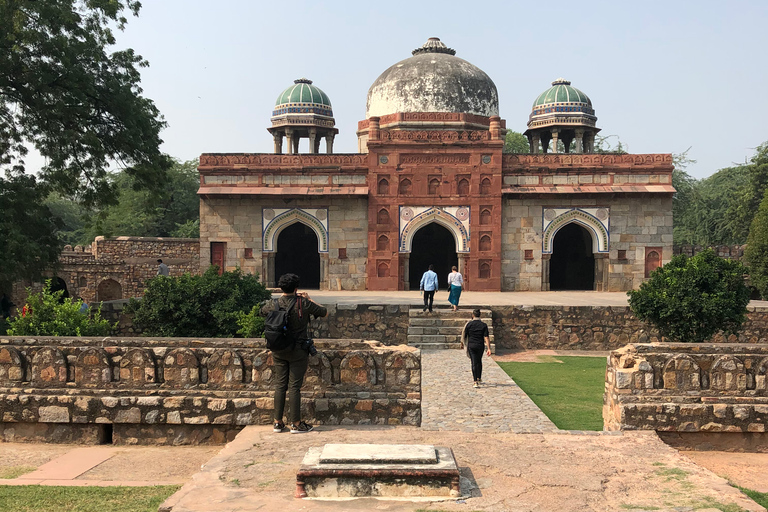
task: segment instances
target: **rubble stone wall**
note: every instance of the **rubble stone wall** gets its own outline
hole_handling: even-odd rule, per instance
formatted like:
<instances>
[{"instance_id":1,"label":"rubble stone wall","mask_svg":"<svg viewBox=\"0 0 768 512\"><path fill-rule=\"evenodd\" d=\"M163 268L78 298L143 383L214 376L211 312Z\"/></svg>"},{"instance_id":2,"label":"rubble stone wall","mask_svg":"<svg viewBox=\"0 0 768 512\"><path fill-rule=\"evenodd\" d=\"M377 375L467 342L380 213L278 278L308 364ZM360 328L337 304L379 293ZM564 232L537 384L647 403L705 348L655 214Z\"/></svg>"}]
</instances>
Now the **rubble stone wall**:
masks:
<instances>
[{"instance_id":1,"label":"rubble stone wall","mask_svg":"<svg viewBox=\"0 0 768 512\"><path fill-rule=\"evenodd\" d=\"M635 317L629 307L605 306L493 306L494 339L498 348L507 348L575 350L615 350L629 343L661 342L657 331ZM716 334L711 341L715 343L768 343L768 308L749 306L746 321L737 335Z\"/></svg>"},{"instance_id":2,"label":"rubble stone wall","mask_svg":"<svg viewBox=\"0 0 768 512\"><path fill-rule=\"evenodd\" d=\"M636 343L612 352L608 359L606 371L603 417L605 430L654 430L664 432L693 433L741 433L764 436L768 425L768 344L688 344L658 343L644 344Z\"/></svg>"},{"instance_id":3,"label":"rubble stone wall","mask_svg":"<svg viewBox=\"0 0 768 512\"><path fill-rule=\"evenodd\" d=\"M105 436L115 443L181 444L216 443L229 441L246 424L269 424L273 421L274 387L273 358L261 339L129 338L23 337L0 338L0 441L27 441L92 442ZM377 342L357 340L316 340L318 355L311 357L302 392L302 417L313 424L358 424L419 425L421 420L421 361L418 349L384 346Z\"/></svg>"}]
</instances>

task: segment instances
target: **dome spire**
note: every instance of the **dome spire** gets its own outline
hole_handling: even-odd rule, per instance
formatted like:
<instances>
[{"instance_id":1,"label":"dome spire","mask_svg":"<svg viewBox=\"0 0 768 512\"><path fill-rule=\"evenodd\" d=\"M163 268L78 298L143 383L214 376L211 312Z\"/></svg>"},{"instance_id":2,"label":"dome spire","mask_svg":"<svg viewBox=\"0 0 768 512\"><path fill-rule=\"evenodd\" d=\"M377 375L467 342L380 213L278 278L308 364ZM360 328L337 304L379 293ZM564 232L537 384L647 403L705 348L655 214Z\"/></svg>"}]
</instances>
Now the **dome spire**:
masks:
<instances>
[{"instance_id":1,"label":"dome spire","mask_svg":"<svg viewBox=\"0 0 768 512\"><path fill-rule=\"evenodd\" d=\"M416 55L426 53L443 53L453 55L457 54L455 50L447 47L439 38L435 37L430 37L427 41L422 47L414 49L412 52L412 55Z\"/></svg>"}]
</instances>

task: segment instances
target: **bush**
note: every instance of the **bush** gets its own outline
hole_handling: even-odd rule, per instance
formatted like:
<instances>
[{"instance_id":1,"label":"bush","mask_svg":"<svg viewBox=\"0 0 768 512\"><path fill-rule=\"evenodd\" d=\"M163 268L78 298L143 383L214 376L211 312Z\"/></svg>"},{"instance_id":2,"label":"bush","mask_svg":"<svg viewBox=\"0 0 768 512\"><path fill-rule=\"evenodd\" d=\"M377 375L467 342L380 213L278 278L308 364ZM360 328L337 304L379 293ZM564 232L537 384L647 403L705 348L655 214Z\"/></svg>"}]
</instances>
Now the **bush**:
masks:
<instances>
[{"instance_id":1,"label":"bush","mask_svg":"<svg viewBox=\"0 0 768 512\"><path fill-rule=\"evenodd\" d=\"M237 333L239 317L253 310L254 306L270 297L270 293L259 280L257 274L245 274L240 270L218 274L218 267L212 266L202 275L185 274L179 277L171 277L159 276L148 281L142 300L131 299L127 311L134 314L134 323L142 329L146 335L173 337L234 337Z\"/></svg>"},{"instance_id":2,"label":"bush","mask_svg":"<svg viewBox=\"0 0 768 512\"><path fill-rule=\"evenodd\" d=\"M702 343L721 330L728 333L736 333L746 318L746 308L750 298L750 291L745 282L746 269L740 262L718 258L711 249L689 258L684 255L674 256L670 262L652 273L650 279L642 284L639 290L628 291L630 307L637 317L654 325L663 337L671 341Z\"/></svg>"},{"instance_id":3,"label":"bush","mask_svg":"<svg viewBox=\"0 0 768 512\"><path fill-rule=\"evenodd\" d=\"M83 301L70 298L62 298L63 290L51 291L51 281L47 279L44 289L39 293L33 293L28 289L28 297L25 306L17 311L16 317L10 319L7 334L14 336L106 336L110 334L115 326L101 317L101 310L81 312Z\"/></svg>"},{"instance_id":4,"label":"bush","mask_svg":"<svg viewBox=\"0 0 768 512\"><path fill-rule=\"evenodd\" d=\"M745 259L749 267L749 272L751 284L756 288L763 299L768 298L768 194L766 194L763 199L755 216L751 224L747 241L747 246L745 250Z\"/></svg>"},{"instance_id":5,"label":"bush","mask_svg":"<svg viewBox=\"0 0 768 512\"><path fill-rule=\"evenodd\" d=\"M242 313L238 319L238 325L240 328L237 332L238 335L247 338L252 338L263 337L265 322L265 318L260 315L260 306L258 305L253 307L249 313Z\"/></svg>"}]
</instances>

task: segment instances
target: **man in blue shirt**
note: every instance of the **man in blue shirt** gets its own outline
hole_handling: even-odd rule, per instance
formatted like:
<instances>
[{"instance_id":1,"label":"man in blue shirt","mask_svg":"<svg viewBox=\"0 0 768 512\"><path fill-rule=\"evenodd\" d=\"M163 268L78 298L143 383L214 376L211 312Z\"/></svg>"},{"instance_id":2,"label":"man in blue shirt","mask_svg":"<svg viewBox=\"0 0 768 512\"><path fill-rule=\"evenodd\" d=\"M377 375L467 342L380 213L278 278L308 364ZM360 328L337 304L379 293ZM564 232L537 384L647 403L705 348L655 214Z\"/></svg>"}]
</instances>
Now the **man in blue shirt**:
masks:
<instances>
[{"instance_id":1,"label":"man in blue shirt","mask_svg":"<svg viewBox=\"0 0 768 512\"><path fill-rule=\"evenodd\" d=\"M422 276L420 284L420 290L423 290L424 294L424 306L423 311L427 311L432 312L432 310L434 295L438 288L438 279L437 275L434 271L434 266L430 264L427 271Z\"/></svg>"}]
</instances>

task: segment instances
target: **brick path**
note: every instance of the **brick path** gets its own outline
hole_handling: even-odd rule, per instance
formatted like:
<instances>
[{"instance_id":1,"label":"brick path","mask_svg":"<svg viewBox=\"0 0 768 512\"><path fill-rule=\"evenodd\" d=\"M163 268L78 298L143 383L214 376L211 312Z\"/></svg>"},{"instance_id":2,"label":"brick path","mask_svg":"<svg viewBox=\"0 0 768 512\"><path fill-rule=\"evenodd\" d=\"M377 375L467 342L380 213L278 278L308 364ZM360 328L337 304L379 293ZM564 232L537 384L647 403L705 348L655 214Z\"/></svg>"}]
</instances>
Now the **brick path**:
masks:
<instances>
[{"instance_id":1,"label":"brick path","mask_svg":"<svg viewBox=\"0 0 768 512\"><path fill-rule=\"evenodd\" d=\"M489 356L483 359L483 383L479 389L473 388L470 362L463 350L440 350L436 351L422 351L422 430L450 430L470 432L545 433L559 431L556 427L504 371Z\"/></svg>"}]
</instances>

